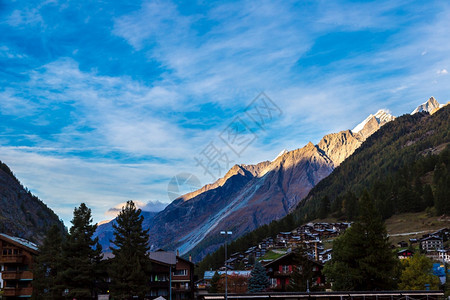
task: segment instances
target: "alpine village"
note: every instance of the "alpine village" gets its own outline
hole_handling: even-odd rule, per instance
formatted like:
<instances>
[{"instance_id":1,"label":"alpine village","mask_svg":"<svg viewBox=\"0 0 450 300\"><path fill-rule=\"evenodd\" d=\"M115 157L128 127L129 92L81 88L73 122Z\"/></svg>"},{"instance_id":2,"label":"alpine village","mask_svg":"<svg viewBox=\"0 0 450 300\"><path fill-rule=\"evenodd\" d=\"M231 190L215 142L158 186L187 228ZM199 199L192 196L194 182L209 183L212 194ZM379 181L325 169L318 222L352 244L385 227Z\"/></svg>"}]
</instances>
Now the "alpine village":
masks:
<instances>
[{"instance_id":1,"label":"alpine village","mask_svg":"<svg viewBox=\"0 0 450 300\"><path fill-rule=\"evenodd\" d=\"M139 210L133 201L128 201L114 220L100 225L92 223L91 209L83 203L74 209L70 229L66 228L55 213L23 186L6 164L2 163L0 174L1 209L0 214L1 299L269 299L441 299L450 293L448 274L450 257L450 105L443 105L432 97L411 113L396 117L382 110L368 117L354 129L328 134L316 146L311 143L299 149L281 152L274 160L252 165L236 165L217 181L176 199L161 212L152 214Z\"/></svg>"}]
</instances>

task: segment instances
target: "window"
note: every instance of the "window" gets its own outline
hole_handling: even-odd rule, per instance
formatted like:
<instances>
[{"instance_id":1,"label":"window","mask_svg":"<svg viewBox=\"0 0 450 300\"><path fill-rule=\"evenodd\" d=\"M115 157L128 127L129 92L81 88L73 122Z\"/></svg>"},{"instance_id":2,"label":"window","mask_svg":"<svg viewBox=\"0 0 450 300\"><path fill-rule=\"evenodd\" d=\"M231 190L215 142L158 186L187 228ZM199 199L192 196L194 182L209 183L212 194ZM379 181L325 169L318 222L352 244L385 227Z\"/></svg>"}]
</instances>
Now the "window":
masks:
<instances>
[{"instance_id":1,"label":"window","mask_svg":"<svg viewBox=\"0 0 450 300\"><path fill-rule=\"evenodd\" d=\"M289 265L283 265L282 268L282 272L284 273L288 273L289 271Z\"/></svg>"},{"instance_id":2,"label":"window","mask_svg":"<svg viewBox=\"0 0 450 300\"><path fill-rule=\"evenodd\" d=\"M175 270L173 273L174 276L186 276L187 274L187 269L183 269L181 270Z\"/></svg>"}]
</instances>

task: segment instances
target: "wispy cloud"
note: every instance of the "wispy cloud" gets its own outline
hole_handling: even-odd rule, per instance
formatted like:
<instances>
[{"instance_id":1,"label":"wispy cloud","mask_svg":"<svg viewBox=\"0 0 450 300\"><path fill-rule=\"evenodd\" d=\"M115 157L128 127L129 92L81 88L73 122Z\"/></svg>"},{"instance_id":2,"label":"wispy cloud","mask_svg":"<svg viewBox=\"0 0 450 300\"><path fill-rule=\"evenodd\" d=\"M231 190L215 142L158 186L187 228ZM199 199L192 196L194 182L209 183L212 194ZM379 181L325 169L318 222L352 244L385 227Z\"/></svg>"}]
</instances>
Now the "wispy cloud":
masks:
<instances>
[{"instance_id":1,"label":"wispy cloud","mask_svg":"<svg viewBox=\"0 0 450 300\"><path fill-rule=\"evenodd\" d=\"M68 222L73 208L83 201L93 207L95 221L110 217L106 212L130 199L144 203L157 200L167 202L167 185L172 177L182 172L193 173L205 184L212 179L195 165L194 157L226 127L260 92L264 91L283 110L283 115L267 127L240 157L233 157L234 163L253 163L274 158L282 148L295 149L310 141L318 142L324 134L351 128L382 107L388 107L396 116L408 112L433 94L442 103L450 98L448 83L450 6L442 2L379 1L375 3L349 1L335 2L239 1L210 4L161 1L145 1L141 3L80 1L76 4L46 1L41 3L11 4L5 7L1 24L3 44L0 48L0 117L0 159L10 165L21 180Z\"/></svg>"}]
</instances>

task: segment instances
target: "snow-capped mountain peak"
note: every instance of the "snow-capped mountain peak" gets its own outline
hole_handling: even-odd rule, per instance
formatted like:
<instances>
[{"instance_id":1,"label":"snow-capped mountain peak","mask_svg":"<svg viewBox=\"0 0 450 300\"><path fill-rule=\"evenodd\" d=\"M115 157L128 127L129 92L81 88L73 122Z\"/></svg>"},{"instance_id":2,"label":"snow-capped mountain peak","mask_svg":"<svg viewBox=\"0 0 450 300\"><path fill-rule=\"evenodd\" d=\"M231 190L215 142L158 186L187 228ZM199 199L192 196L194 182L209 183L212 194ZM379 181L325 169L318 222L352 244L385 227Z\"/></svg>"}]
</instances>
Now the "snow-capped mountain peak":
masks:
<instances>
[{"instance_id":1,"label":"snow-capped mountain peak","mask_svg":"<svg viewBox=\"0 0 450 300\"><path fill-rule=\"evenodd\" d=\"M361 131L369 121L375 118L378 124L382 125L386 123L395 119L395 117L391 115L389 111L387 110L379 109L375 115L371 114L363 121L356 126L356 127L351 130L353 133L357 133Z\"/></svg>"},{"instance_id":2,"label":"snow-capped mountain peak","mask_svg":"<svg viewBox=\"0 0 450 300\"><path fill-rule=\"evenodd\" d=\"M418 106L411 114L415 114L419 112L427 112L431 114L444 105L439 104L439 102L433 97L431 97L424 103Z\"/></svg>"},{"instance_id":3,"label":"snow-capped mountain peak","mask_svg":"<svg viewBox=\"0 0 450 300\"><path fill-rule=\"evenodd\" d=\"M283 156L285 153L290 152L286 149L282 150L272 161L272 162L276 161L279 157Z\"/></svg>"}]
</instances>

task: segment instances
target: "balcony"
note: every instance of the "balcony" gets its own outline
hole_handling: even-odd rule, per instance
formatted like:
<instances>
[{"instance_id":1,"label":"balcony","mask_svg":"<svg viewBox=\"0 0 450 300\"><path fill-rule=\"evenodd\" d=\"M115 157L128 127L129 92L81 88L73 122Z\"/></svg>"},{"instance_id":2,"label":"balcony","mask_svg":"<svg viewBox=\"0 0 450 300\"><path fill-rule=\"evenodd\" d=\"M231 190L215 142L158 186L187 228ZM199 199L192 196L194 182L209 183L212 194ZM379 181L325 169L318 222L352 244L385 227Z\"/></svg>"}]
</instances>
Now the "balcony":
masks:
<instances>
[{"instance_id":1,"label":"balcony","mask_svg":"<svg viewBox=\"0 0 450 300\"><path fill-rule=\"evenodd\" d=\"M4 255L0 256L0 262L3 263L23 263L23 260L24 256L22 255Z\"/></svg>"},{"instance_id":2,"label":"balcony","mask_svg":"<svg viewBox=\"0 0 450 300\"><path fill-rule=\"evenodd\" d=\"M2 273L2 279L5 280L12 280L29 279L33 279L33 273L30 271L5 271L3 272Z\"/></svg>"},{"instance_id":3,"label":"balcony","mask_svg":"<svg viewBox=\"0 0 450 300\"><path fill-rule=\"evenodd\" d=\"M32 294L32 287L22 288L13 288L5 287L3 290L3 296L7 297L8 296L12 297L17 296L31 296Z\"/></svg>"},{"instance_id":4,"label":"balcony","mask_svg":"<svg viewBox=\"0 0 450 300\"><path fill-rule=\"evenodd\" d=\"M278 277L289 276L294 272L291 271L275 271L274 274L274 276Z\"/></svg>"},{"instance_id":5,"label":"balcony","mask_svg":"<svg viewBox=\"0 0 450 300\"><path fill-rule=\"evenodd\" d=\"M173 291L178 292L190 292L191 290L191 288L189 287L182 286L180 287L173 287Z\"/></svg>"}]
</instances>

